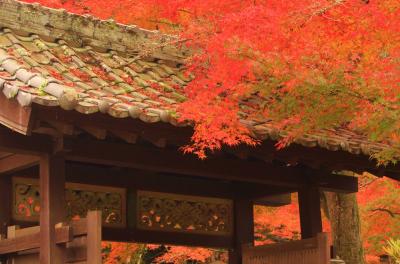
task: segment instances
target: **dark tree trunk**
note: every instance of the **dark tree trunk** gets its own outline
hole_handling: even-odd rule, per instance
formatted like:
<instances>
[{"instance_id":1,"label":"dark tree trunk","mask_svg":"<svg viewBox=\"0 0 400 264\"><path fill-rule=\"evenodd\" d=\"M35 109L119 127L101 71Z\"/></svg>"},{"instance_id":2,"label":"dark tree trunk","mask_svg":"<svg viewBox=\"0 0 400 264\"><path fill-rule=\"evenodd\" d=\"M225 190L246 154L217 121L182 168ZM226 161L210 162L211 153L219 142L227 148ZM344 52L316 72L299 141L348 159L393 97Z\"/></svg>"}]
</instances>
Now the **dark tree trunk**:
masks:
<instances>
[{"instance_id":1,"label":"dark tree trunk","mask_svg":"<svg viewBox=\"0 0 400 264\"><path fill-rule=\"evenodd\" d=\"M346 264L365 264L364 255L361 238L360 237L360 222L358 206L355 194L329 193L325 193L327 202L330 220L332 228L333 242L335 250L337 256L344 260Z\"/></svg>"}]
</instances>

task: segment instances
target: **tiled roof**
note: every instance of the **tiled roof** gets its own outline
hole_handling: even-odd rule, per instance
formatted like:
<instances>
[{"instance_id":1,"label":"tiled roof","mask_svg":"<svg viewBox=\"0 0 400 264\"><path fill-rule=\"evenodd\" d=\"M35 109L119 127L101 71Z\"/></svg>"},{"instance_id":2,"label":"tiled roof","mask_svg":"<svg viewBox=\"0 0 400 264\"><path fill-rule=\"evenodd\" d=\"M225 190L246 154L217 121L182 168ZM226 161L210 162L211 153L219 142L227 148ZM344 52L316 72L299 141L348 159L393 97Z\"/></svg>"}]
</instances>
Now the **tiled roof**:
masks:
<instances>
[{"instance_id":1,"label":"tiled roof","mask_svg":"<svg viewBox=\"0 0 400 264\"><path fill-rule=\"evenodd\" d=\"M168 121L175 108L177 103L183 100L182 90L189 79L183 76L178 68L160 60L154 61L136 60L131 63L130 58L113 51L101 52L88 46L80 48L68 46L64 40L53 41L45 40L36 35L25 36L17 34L6 28L0 31L0 86L6 96L10 99L15 97L22 106L27 106L33 103L49 106L59 105L66 110L74 110L86 114L94 113L99 111L119 118L128 117L139 118L146 122Z\"/></svg>"},{"instance_id":2,"label":"tiled roof","mask_svg":"<svg viewBox=\"0 0 400 264\"><path fill-rule=\"evenodd\" d=\"M28 106L32 103L50 106L58 105L67 110L75 110L85 114L100 112L119 118L131 116L150 123L161 121L175 123L174 114L176 104L184 100L182 91L190 79L183 74L179 54L170 55L162 45L160 38L154 37L157 32L143 30L96 19L69 14L64 12L39 6L10 1L1 1L0 26L4 28L0 29L0 87L5 95L10 99L15 97L22 106ZM56 29L56 23L60 16L66 21L70 21L72 28ZM153 53L144 60L138 56L138 49L148 49ZM83 32L94 37L86 41L86 36L78 36ZM44 21L32 24L36 15ZM102 38L102 42L96 40L95 34ZM152 51L152 45L162 47ZM50 25L55 33L46 30ZM71 41L72 35L79 40ZM121 45L124 41L131 46ZM113 39L119 34L119 38Z\"/></svg>"},{"instance_id":3,"label":"tiled roof","mask_svg":"<svg viewBox=\"0 0 400 264\"><path fill-rule=\"evenodd\" d=\"M178 125L174 114L177 104L185 99L182 91L191 79L182 74L182 59L187 55L164 44L174 38L156 32L143 30L133 26L120 25L110 21L101 21L91 17L74 15L62 11L42 7L36 4L25 4L12 0L0 0L0 88L6 97L17 100L23 106L28 106L33 103L49 106L59 106L67 110L73 110L86 114L101 112L117 118L133 117L149 123L162 121ZM387 145L369 142L366 138L348 130L331 130L319 134L305 135L295 142L308 147L317 146L331 150L342 150L357 154L369 155L386 147ZM270 121L246 121L255 138L278 140L285 132L274 129ZM150 51L145 58L137 55L144 48Z\"/></svg>"}]
</instances>

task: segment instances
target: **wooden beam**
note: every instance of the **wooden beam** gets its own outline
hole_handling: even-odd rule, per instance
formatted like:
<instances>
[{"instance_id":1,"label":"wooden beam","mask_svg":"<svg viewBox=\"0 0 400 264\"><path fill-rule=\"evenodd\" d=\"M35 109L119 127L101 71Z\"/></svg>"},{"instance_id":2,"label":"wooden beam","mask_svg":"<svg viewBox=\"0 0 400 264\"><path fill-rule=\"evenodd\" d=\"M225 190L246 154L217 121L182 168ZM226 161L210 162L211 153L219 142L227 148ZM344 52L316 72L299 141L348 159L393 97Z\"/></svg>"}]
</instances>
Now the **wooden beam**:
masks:
<instances>
[{"instance_id":1,"label":"wooden beam","mask_svg":"<svg viewBox=\"0 0 400 264\"><path fill-rule=\"evenodd\" d=\"M12 155L14 155L14 153L4 152L0 152L0 159L2 159Z\"/></svg>"},{"instance_id":2,"label":"wooden beam","mask_svg":"<svg viewBox=\"0 0 400 264\"><path fill-rule=\"evenodd\" d=\"M9 129L5 127L0 125L0 151L12 152L13 153L32 155L39 155L45 153L50 153L53 147L52 144L52 140L50 137L43 135L39 135L25 136L21 134L14 132Z\"/></svg>"},{"instance_id":3,"label":"wooden beam","mask_svg":"<svg viewBox=\"0 0 400 264\"><path fill-rule=\"evenodd\" d=\"M317 234L322 232L322 224L320 202L320 192L317 186L307 186L300 189L298 193L299 209L300 214L301 234L302 239L312 238L317 236Z\"/></svg>"},{"instance_id":4,"label":"wooden beam","mask_svg":"<svg viewBox=\"0 0 400 264\"><path fill-rule=\"evenodd\" d=\"M22 236L17 236L13 238L2 240L0 240L0 254L5 254L16 253L20 251L30 250L35 249L41 247L41 242L40 238L41 238L40 232L36 232L38 233L24 235ZM72 240L72 234L71 230L69 226L61 226L63 227L55 228L54 234L55 232L55 244L64 244ZM62 263L64 262L55 261L54 263ZM39 263L44 263L43 261Z\"/></svg>"},{"instance_id":5,"label":"wooden beam","mask_svg":"<svg viewBox=\"0 0 400 264\"><path fill-rule=\"evenodd\" d=\"M376 175L380 172L384 175L400 180L400 169L399 165L390 165L377 168L377 164L375 160L371 160L369 156L354 154L344 151L332 151L319 147L305 147L298 144L292 144L288 147L281 150L277 151L275 145L277 141L265 140L257 148L241 146L237 147L235 151L242 152L243 158L247 155L261 159L270 161L274 159L287 162L291 162L295 160L307 166L319 169L323 167L332 170L351 170L357 172L368 171ZM99 113L88 115L83 115L75 111L65 111L58 107L52 108L35 104L32 107L35 118L51 122L56 122L65 124L84 125L88 125L112 131L124 131L140 135L144 134L148 137L152 137L165 138L169 145L180 146L190 143L190 138L193 133L193 127L174 127L167 123L158 122L150 125L140 120L127 118L123 119L114 118L110 116Z\"/></svg>"},{"instance_id":6,"label":"wooden beam","mask_svg":"<svg viewBox=\"0 0 400 264\"><path fill-rule=\"evenodd\" d=\"M254 245L254 219L253 204L250 200L242 199L238 199L234 201L234 229L235 227L234 236L234 246L229 252L229 264L242 264L242 245Z\"/></svg>"},{"instance_id":7,"label":"wooden beam","mask_svg":"<svg viewBox=\"0 0 400 264\"><path fill-rule=\"evenodd\" d=\"M10 173L16 171L25 169L39 164L39 162L40 158L36 156L17 154L13 154L9 156L1 159L0 160L0 174Z\"/></svg>"},{"instance_id":8,"label":"wooden beam","mask_svg":"<svg viewBox=\"0 0 400 264\"><path fill-rule=\"evenodd\" d=\"M31 107L23 107L14 99L7 99L3 93L0 93L0 123L5 126L17 132L25 135L30 133L31 123Z\"/></svg>"},{"instance_id":9,"label":"wooden beam","mask_svg":"<svg viewBox=\"0 0 400 264\"><path fill-rule=\"evenodd\" d=\"M400 172L400 165L391 165L378 167L376 160L372 159L367 155L359 154L353 154L349 152L340 150L336 151L331 151L327 149L316 146L317 147L307 147L297 144L292 144L285 148L278 150L276 148L276 142L271 140L265 140L261 145L256 148L241 146L235 148L235 152L250 151L251 155L250 156L256 157L262 159L263 157L268 160L279 160L287 162L295 160L299 163L315 169L324 168L331 171L347 170L361 173L365 171L369 171L373 173L379 170L383 172L385 171L390 174L391 170L396 170ZM398 179L400 179L400 174L397 174Z\"/></svg>"},{"instance_id":10,"label":"wooden beam","mask_svg":"<svg viewBox=\"0 0 400 264\"><path fill-rule=\"evenodd\" d=\"M109 228L105 227L103 230L103 240L107 241L128 242L159 244L179 245L188 246L200 247L217 248L233 248L233 242L232 237L228 236L207 235L199 234L192 234L176 232L156 231L145 230L141 230L134 228L119 229L117 228Z\"/></svg>"},{"instance_id":11,"label":"wooden beam","mask_svg":"<svg viewBox=\"0 0 400 264\"><path fill-rule=\"evenodd\" d=\"M165 192L188 195L206 196L211 197L233 199L239 193L250 199L256 199L270 195L293 192L296 190L283 187L279 187L256 183L237 182L184 175L165 173L155 173L127 168L115 168L111 167L86 164L82 164L74 162L67 162L66 171L67 182L70 182L126 188L152 191L159 192Z\"/></svg>"},{"instance_id":12,"label":"wooden beam","mask_svg":"<svg viewBox=\"0 0 400 264\"><path fill-rule=\"evenodd\" d=\"M65 190L65 162L63 157L60 153L54 155L42 155L40 162L40 202L41 206L40 219L40 264L64 263L65 257L65 250L56 245L55 224L65 221L66 217Z\"/></svg>"},{"instance_id":13,"label":"wooden beam","mask_svg":"<svg viewBox=\"0 0 400 264\"><path fill-rule=\"evenodd\" d=\"M223 156L216 157L212 156L205 160L200 160L196 157L192 155L185 155L176 149L161 149L149 146L114 143L103 141L75 139L77 140L65 139L64 143L67 160L98 164L125 167L187 175L217 179L242 181L288 187L299 187L305 185L307 182L304 176L302 169L294 166L277 165L256 161L245 161ZM341 192L345 191L350 192L357 191L357 179L350 177L323 173L319 173L314 177L316 181L322 182L322 187L332 189ZM343 184L337 186L338 178Z\"/></svg>"},{"instance_id":14,"label":"wooden beam","mask_svg":"<svg viewBox=\"0 0 400 264\"><path fill-rule=\"evenodd\" d=\"M284 194L270 195L260 198L254 202L256 203L254 204L260 205L273 207L277 207L291 204L291 193L282 193Z\"/></svg>"}]
</instances>

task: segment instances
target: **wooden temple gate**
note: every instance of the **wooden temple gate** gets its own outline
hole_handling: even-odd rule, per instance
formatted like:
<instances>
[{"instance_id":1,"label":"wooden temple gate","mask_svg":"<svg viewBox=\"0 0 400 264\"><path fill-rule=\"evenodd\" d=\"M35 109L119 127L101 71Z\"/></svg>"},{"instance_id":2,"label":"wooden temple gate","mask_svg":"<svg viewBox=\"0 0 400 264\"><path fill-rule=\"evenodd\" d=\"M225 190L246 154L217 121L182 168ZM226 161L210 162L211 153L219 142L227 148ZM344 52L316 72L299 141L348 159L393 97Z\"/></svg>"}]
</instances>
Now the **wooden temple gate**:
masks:
<instances>
[{"instance_id":1,"label":"wooden temple gate","mask_svg":"<svg viewBox=\"0 0 400 264\"><path fill-rule=\"evenodd\" d=\"M222 149L203 160L191 155L183 155L179 148L189 143L193 130L189 123L180 122L174 112L179 102L185 99L182 90L190 80L181 73L185 53L163 44L150 55L137 59L137 53L144 46L152 46L159 33L100 20L12 0L0 0L0 235L6 239L8 226L19 225L22 229L40 225L40 233L35 233L34 250L39 244L40 264L66 263L65 251L60 249L57 225L64 222L75 233L73 218L85 218L89 210L100 210L102 214L101 240L223 248L229 250L229 264L242 264L242 246L254 244L254 227L253 208L255 204L278 205L287 203L288 194L298 191L302 239L315 239L322 230L320 203L320 191L328 191L350 193L358 190L357 178L350 176L342 171L368 172L400 179L399 167L391 166L377 169L376 163L368 156L381 146L349 131L338 130L321 135L305 135L288 148L277 152L275 145L281 134L272 128L268 120L251 120L252 114L240 113L243 122L247 124L253 136L263 142L255 148L241 146ZM243 104L243 111L259 111L249 107L260 99L255 95ZM5 251L14 238L0 241L0 254L20 251ZM306 240L293 246L309 244L320 246L320 240ZM244 248L245 254L258 254L258 249ZM292 246L288 244L281 252L284 256Z\"/></svg>"},{"instance_id":2,"label":"wooden temple gate","mask_svg":"<svg viewBox=\"0 0 400 264\"><path fill-rule=\"evenodd\" d=\"M77 217L84 217L88 210L102 210L102 239L112 241L156 243L223 248L229 250L230 263L242 263L242 246L252 244L254 239L253 204L278 205L287 203L286 195L279 195L292 190L277 186L273 188L269 185L257 183L242 182L193 177L169 173L156 173L143 170L62 160L58 154L49 160L47 156L42 157L38 156L27 164L25 161L3 168L6 172L1 177L2 196L9 202L9 208L4 202L1 211L3 232L7 233L7 226L18 225L23 229L35 226L39 221L42 232L35 234L35 244L29 248L36 248L40 240L40 263L65 263L57 261L68 257L60 248L58 229L54 227L61 222L71 223L73 233L75 229L74 221L69 222ZM302 233L303 238L312 238L322 231L318 187L306 187L299 191L299 204L301 213ZM15 248L11 251L7 250L13 238L9 234L6 240L0 241L0 255L15 257L14 252L22 250L23 257L27 257L25 252L27 248ZM0 165L25 158L26 154L12 154L0 160ZM338 178L341 179L355 188L352 178ZM282 256L286 255L289 251L281 250ZM21 170L14 170L16 165L21 166ZM64 217L56 218L58 211ZM48 210L49 214L44 214L43 210ZM244 254L250 251L246 248Z\"/></svg>"}]
</instances>

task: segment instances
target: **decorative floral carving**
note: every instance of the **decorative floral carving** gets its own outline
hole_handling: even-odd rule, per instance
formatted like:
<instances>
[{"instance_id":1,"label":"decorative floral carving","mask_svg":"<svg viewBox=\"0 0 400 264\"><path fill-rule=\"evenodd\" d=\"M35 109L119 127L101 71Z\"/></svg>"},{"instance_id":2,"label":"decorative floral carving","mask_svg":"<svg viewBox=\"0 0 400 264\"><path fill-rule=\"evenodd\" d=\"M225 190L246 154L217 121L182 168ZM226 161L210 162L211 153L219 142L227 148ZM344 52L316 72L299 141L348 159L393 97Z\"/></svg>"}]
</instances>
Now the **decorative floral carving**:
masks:
<instances>
[{"instance_id":1,"label":"decorative floral carving","mask_svg":"<svg viewBox=\"0 0 400 264\"><path fill-rule=\"evenodd\" d=\"M38 186L33 186L28 184L16 183L14 185L14 200L15 198L14 207L14 215L18 215L26 217L26 218L39 215L40 209L39 195Z\"/></svg>"},{"instance_id":2,"label":"decorative floral carving","mask_svg":"<svg viewBox=\"0 0 400 264\"><path fill-rule=\"evenodd\" d=\"M227 235L231 234L232 228L232 202L229 200L210 198L191 196L187 196L164 193L138 191L138 228L145 229L150 229L179 232L184 232L202 233L222 235Z\"/></svg>"},{"instance_id":3,"label":"decorative floral carving","mask_svg":"<svg viewBox=\"0 0 400 264\"><path fill-rule=\"evenodd\" d=\"M88 210L102 210L103 221L106 226L124 226L126 221L125 212L126 195L124 189L79 184L67 183L66 188L67 215L68 219L77 218L86 216ZM40 210L40 197L38 181L30 179L15 178L13 186L14 190L14 202L13 215L15 220L30 221L38 221Z\"/></svg>"}]
</instances>

